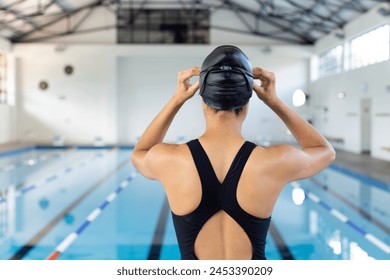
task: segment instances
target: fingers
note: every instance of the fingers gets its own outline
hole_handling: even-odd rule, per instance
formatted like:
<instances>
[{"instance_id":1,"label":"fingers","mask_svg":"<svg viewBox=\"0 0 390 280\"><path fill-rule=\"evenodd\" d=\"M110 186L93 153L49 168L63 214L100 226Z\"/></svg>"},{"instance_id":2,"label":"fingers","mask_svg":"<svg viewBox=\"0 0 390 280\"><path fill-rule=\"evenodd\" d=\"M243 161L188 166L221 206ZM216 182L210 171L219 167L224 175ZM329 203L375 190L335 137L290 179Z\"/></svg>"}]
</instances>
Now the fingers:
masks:
<instances>
[{"instance_id":1,"label":"fingers","mask_svg":"<svg viewBox=\"0 0 390 280\"><path fill-rule=\"evenodd\" d=\"M185 101L191 98L199 88L200 86L199 81L198 81L193 84L190 83L190 78L194 76L199 76L200 74L200 68L196 67L193 67L178 73L178 77L177 86L175 94L180 100Z\"/></svg>"},{"instance_id":2,"label":"fingers","mask_svg":"<svg viewBox=\"0 0 390 280\"><path fill-rule=\"evenodd\" d=\"M258 91L262 89L263 88L259 85L255 83L254 82L252 88L256 91Z\"/></svg>"},{"instance_id":3,"label":"fingers","mask_svg":"<svg viewBox=\"0 0 390 280\"><path fill-rule=\"evenodd\" d=\"M253 75L254 79L259 79L262 83L267 82L265 83L270 83L275 82L275 74L272 72L271 72L259 67L254 67L252 70Z\"/></svg>"},{"instance_id":4,"label":"fingers","mask_svg":"<svg viewBox=\"0 0 390 280\"><path fill-rule=\"evenodd\" d=\"M266 70L262 68L258 67L253 67L252 70L253 74L255 78L259 78L261 75L265 76L269 76L273 74L273 73Z\"/></svg>"},{"instance_id":5,"label":"fingers","mask_svg":"<svg viewBox=\"0 0 390 280\"><path fill-rule=\"evenodd\" d=\"M182 71L178 73L178 81L180 82L184 82L191 78L191 77L195 76L199 76L200 74L200 68L198 67L193 67L186 70Z\"/></svg>"},{"instance_id":6,"label":"fingers","mask_svg":"<svg viewBox=\"0 0 390 280\"><path fill-rule=\"evenodd\" d=\"M191 94L196 92L199 88L199 81L197 82L188 88L188 90Z\"/></svg>"},{"instance_id":7,"label":"fingers","mask_svg":"<svg viewBox=\"0 0 390 280\"><path fill-rule=\"evenodd\" d=\"M259 79L260 75L261 75L262 69L258 67L253 67L252 70L253 78L255 79Z\"/></svg>"}]
</instances>

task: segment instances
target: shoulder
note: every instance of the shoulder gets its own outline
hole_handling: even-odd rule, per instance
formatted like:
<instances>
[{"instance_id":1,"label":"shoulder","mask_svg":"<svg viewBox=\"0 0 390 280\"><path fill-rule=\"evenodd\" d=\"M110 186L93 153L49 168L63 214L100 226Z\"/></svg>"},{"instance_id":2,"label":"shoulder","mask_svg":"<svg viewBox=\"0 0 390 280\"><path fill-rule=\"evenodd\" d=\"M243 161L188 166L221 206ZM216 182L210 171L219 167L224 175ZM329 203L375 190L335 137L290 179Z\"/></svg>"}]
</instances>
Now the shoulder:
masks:
<instances>
[{"instance_id":1,"label":"shoulder","mask_svg":"<svg viewBox=\"0 0 390 280\"><path fill-rule=\"evenodd\" d=\"M175 158L181 148L178 147L181 145L167 144L162 143L155 145L147 151L141 152L134 151L132 157L132 161L134 165L142 175L149 179L160 180L162 175L166 170L166 168L170 163L175 162Z\"/></svg>"},{"instance_id":2,"label":"shoulder","mask_svg":"<svg viewBox=\"0 0 390 280\"><path fill-rule=\"evenodd\" d=\"M304 155L302 152L302 150L292 145L282 144L268 147L264 147L258 146L254 149L253 154L253 166L258 166L262 175L267 174L267 176L273 176L277 180L284 182L288 182L294 175L298 171L304 167L302 164Z\"/></svg>"},{"instance_id":3,"label":"shoulder","mask_svg":"<svg viewBox=\"0 0 390 280\"><path fill-rule=\"evenodd\" d=\"M289 159L294 156L301 151L300 149L292 145L284 144L279 144L281 145L276 145L267 147L257 146L254 150L255 155L259 156L262 158L273 159L271 160L282 161L288 159Z\"/></svg>"},{"instance_id":4,"label":"shoulder","mask_svg":"<svg viewBox=\"0 0 390 280\"><path fill-rule=\"evenodd\" d=\"M179 166L174 164L187 157L186 155L190 153L188 148L186 144L176 145L178 144L169 144L161 143L153 146L153 147L146 151L139 150L135 149L131 155L131 159L134 166L141 174L150 179L160 180L162 174L168 170L169 167L171 171L173 166Z\"/></svg>"},{"instance_id":5,"label":"shoulder","mask_svg":"<svg viewBox=\"0 0 390 280\"><path fill-rule=\"evenodd\" d=\"M171 144L161 143L152 147L148 152L146 158L147 163L154 172L158 174L162 174L168 170L175 168L181 164L187 159L190 152L186 144Z\"/></svg>"},{"instance_id":6,"label":"shoulder","mask_svg":"<svg viewBox=\"0 0 390 280\"><path fill-rule=\"evenodd\" d=\"M177 152L177 151L181 145L174 144L160 143L161 144L157 144L150 149L149 152L150 154L157 155L163 155L172 152Z\"/></svg>"},{"instance_id":7,"label":"shoulder","mask_svg":"<svg viewBox=\"0 0 390 280\"><path fill-rule=\"evenodd\" d=\"M149 150L148 155L156 160L162 160L174 157L179 157L188 150L187 145L188 144L173 144L161 143L154 146Z\"/></svg>"}]
</instances>

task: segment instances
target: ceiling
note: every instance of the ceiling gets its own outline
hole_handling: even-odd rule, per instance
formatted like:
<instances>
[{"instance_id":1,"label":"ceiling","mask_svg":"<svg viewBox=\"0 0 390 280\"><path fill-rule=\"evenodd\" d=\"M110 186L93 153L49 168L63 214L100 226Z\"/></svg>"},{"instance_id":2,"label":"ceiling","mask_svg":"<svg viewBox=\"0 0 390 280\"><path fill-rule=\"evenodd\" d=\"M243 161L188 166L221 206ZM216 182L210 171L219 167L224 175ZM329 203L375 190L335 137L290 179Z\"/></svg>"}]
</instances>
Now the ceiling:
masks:
<instances>
[{"instance_id":1,"label":"ceiling","mask_svg":"<svg viewBox=\"0 0 390 280\"><path fill-rule=\"evenodd\" d=\"M208 9L211 14L222 12L229 12L232 18L241 23L236 26L227 26L225 22L211 21L209 28L235 33L247 34L269 38L284 43L304 44L309 45L333 30L343 27L346 23L380 3L389 3L389 9L383 9L381 13L386 16L390 14L390 0L254 0L241 1L237 0L178 0L174 1L132 0L0 0L0 37L6 38L15 43L44 41L54 37L80 33L91 32L103 29L116 28L117 24L101 24L94 28L85 29L81 28L85 20L97 9L103 9L116 16L117 8L130 7L141 12L145 9L164 8ZM53 28L60 23L63 23L63 29ZM128 19L128 24L132 25L132 20ZM41 36L35 36L38 32Z\"/></svg>"}]
</instances>

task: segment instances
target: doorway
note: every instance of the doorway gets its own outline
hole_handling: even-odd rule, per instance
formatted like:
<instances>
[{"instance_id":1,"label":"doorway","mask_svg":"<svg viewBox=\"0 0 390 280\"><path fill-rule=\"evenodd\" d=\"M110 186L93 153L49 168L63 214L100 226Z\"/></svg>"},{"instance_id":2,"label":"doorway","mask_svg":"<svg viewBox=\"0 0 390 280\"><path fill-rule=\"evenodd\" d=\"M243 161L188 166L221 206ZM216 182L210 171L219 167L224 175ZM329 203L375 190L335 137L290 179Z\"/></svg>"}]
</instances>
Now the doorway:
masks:
<instances>
[{"instance_id":1,"label":"doorway","mask_svg":"<svg viewBox=\"0 0 390 280\"><path fill-rule=\"evenodd\" d=\"M371 99L362 99L361 102L361 153L368 154L370 154L371 150Z\"/></svg>"}]
</instances>

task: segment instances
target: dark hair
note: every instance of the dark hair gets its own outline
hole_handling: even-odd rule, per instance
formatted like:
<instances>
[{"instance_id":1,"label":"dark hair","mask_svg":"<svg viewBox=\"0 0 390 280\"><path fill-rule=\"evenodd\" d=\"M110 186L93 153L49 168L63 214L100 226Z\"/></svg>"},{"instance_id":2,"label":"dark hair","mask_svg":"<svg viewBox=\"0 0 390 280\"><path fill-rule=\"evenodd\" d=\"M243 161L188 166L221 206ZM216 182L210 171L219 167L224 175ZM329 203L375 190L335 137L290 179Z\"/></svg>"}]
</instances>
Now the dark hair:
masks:
<instances>
[{"instance_id":1,"label":"dark hair","mask_svg":"<svg viewBox=\"0 0 390 280\"><path fill-rule=\"evenodd\" d=\"M217 113L221 111L234 112L236 116L239 116L242 111L243 113L244 109L245 106L235 109L227 110L218 109L213 107L210 108L212 108L214 113Z\"/></svg>"}]
</instances>

